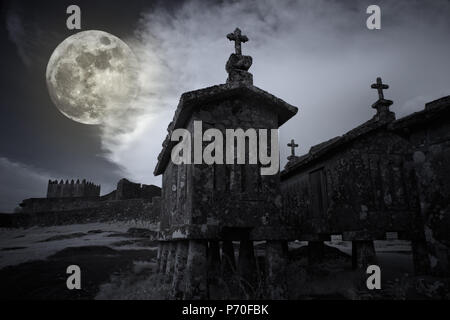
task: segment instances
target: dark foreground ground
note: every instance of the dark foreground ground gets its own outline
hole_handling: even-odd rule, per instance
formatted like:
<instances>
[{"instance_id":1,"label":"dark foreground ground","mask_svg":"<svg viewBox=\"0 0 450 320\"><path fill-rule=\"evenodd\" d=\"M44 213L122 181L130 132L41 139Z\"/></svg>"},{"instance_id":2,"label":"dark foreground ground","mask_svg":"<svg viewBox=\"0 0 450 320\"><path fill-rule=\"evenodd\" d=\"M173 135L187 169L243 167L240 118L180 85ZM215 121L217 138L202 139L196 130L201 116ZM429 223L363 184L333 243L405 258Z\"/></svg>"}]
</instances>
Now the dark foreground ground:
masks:
<instances>
[{"instance_id":1,"label":"dark foreground ground","mask_svg":"<svg viewBox=\"0 0 450 320\"><path fill-rule=\"evenodd\" d=\"M20 230L16 232L4 232L0 241L0 256L1 260L0 279L1 286L0 299L166 299L169 285L154 273L156 262L156 243L148 240L148 233L143 229L111 230L111 226L92 227L74 228ZM370 291L365 287L366 273L351 270L350 243L333 243L326 247L324 259L311 265L308 260L308 252L303 243L292 243L290 247L290 262L288 266L289 297L293 299L449 299L449 279L441 279L428 276L413 276L412 259L408 246L403 243L382 243L377 245L378 262L382 271L382 290ZM229 294L232 282L240 279L225 280L221 279L210 293L212 298L220 299L227 298L260 298L261 292L256 288L242 292L238 296ZM74 264L81 268L82 290L68 290L66 286L67 275L66 268ZM264 243L255 246L257 255L264 253Z\"/></svg>"},{"instance_id":2,"label":"dark foreground ground","mask_svg":"<svg viewBox=\"0 0 450 320\"><path fill-rule=\"evenodd\" d=\"M94 299L99 290L100 285L109 281L112 275L123 274L132 271L135 261L149 261L156 256L155 251L149 250L115 250L108 247L96 246L86 246L75 248L66 248L44 260L28 262L15 266L10 266L0 270L0 276L2 287L0 299ZM68 276L65 271L69 265L78 265L82 272L82 290L68 290L66 286L66 280Z\"/></svg>"}]
</instances>

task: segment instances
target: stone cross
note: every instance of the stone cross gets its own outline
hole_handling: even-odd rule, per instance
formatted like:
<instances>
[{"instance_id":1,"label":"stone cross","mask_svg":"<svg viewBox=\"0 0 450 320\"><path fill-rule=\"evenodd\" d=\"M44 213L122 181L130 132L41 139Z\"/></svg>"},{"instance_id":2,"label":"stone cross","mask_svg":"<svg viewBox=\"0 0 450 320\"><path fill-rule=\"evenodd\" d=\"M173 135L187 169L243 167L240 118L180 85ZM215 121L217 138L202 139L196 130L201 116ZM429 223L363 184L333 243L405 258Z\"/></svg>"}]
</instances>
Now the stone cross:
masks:
<instances>
[{"instance_id":1,"label":"stone cross","mask_svg":"<svg viewBox=\"0 0 450 320\"><path fill-rule=\"evenodd\" d=\"M384 96L383 89L387 89L390 87L387 85L382 83L382 80L379 76L376 81L376 83L371 85L371 88L376 89L377 89L379 97L379 100L384 100Z\"/></svg>"},{"instance_id":2,"label":"stone cross","mask_svg":"<svg viewBox=\"0 0 450 320\"><path fill-rule=\"evenodd\" d=\"M286 145L289 147L291 147L291 156L294 157L295 157L295 148L299 146L298 145L297 143L296 145L294 139L291 139L291 142Z\"/></svg>"},{"instance_id":3,"label":"stone cross","mask_svg":"<svg viewBox=\"0 0 450 320\"><path fill-rule=\"evenodd\" d=\"M227 35L227 37L230 41L234 41L235 43L235 53L238 55L242 55L241 47L241 43L244 43L248 41L249 40L247 36L245 35L241 35L241 30L238 28L236 28L234 32Z\"/></svg>"}]
</instances>

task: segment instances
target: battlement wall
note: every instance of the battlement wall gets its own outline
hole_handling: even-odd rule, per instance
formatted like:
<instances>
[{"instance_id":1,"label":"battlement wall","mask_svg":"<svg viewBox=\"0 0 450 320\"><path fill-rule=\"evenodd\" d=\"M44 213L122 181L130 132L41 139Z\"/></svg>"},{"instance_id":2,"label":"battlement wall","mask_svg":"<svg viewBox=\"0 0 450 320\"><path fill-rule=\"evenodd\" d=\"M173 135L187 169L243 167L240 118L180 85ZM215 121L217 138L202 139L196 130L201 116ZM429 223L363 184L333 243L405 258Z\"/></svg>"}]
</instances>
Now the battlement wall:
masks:
<instances>
[{"instance_id":1,"label":"battlement wall","mask_svg":"<svg viewBox=\"0 0 450 320\"><path fill-rule=\"evenodd\" d=\"M32 198L23 200L20 204L23 213L35 213L39 212L62 211L67 211L71 210L84 209L88 208L101 206L104 202L100 201L100 197L69 197L65 198Z\"/></svg>"},{"instance_id":2,"label":"battlement wall","mask_svg":"<svg viewBox=\"0 0 450 320\"><path fill-rule=\"evenodd\" d=\"M130 221L150 223L157 223L160 212L160 197L155 197L152 199L137 199L105 201L101 202L101 206L63 211L51 211L30 213L6 214L0 214L0 227L14 228L21 227L64 225L90 223L97 222L120 221Z\"/></svg>"},{"instance_id":3,"label":"battlement wall","mask_svg":"<svg viewBox=\"0 0 450 320\"><path fill-rule=\"evenodd\" d=\"M67 179L65 182L61 179L59 183L56 179L55 181L49 180L48 185L47 194L47 198L55 198L78 197L98 197L100 194L100 185L95 185L95 184L84 179L82 181L76 180L76 183L73 179L69 182Z\"/></svg>"},{"instance_id":4,"label":"battlement wall","mask_svg":"<svg viewBox=\"0 0 450 320\"><path fill-rule=\"evenodd\" d=\"M134 183L126 179L121 179L118 183L114 195L110 196L117 200L134 199L151 199L154 197L161 195L161 188L153 185L147 185L138 183Z\"/></svg>"}]
</instances>

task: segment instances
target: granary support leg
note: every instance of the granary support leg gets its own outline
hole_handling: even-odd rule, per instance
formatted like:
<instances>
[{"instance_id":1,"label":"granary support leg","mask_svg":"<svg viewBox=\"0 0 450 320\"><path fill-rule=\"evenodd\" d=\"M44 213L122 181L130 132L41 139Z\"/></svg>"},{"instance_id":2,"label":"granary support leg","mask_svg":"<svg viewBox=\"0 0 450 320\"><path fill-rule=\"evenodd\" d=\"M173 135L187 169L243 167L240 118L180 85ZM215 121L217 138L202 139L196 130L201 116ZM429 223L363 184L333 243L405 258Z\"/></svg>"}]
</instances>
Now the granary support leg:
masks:
<instances>
[{"instance_id":1,"label":"granary support leg","mask_svg":"<svg viewBox=\"0 0 450 320\"><path fill-rule=\"evenodd\" d=\"M159 273L164 274L166 269L167 258L168 254L168 246L167 242L162 242L161 245L160 263L159 268Z\"/></svg>"},{"instance_id":2,"label":"granary support leg","mask_svg":"<svg viewBox=\"0 0 450 320\"><path fill-rule=\"evenodd\" d=\"M166 266L165 272L166 278L166 282L171 284L172 280L174 267L175 258L176 244L173 240L168 243L168 250Z\"/></svg>"},{"instance_id":3,"label":"granary support leg","mask_svg":"<svg viewBox=\"0 0 450 320\"><path fill-rule=\"evenodd\" d=\"M221 298L219 292L221 288L220 287L219 281L221 265L220 256L220 246L219 241L215 240L211 240L213 241L209 241L208 254L208 290L210 299L216 299Z\"/></svg>"},{"instance_id":4,"label":"granary support leg","mask_svg":"<svg viewBox=\"0 0 450 320\"><path fill-rule=\"evenodd\" d=\"M432 271L432 274L435 275L439 276L448 277L450 276L450 249L447 245L443 244L438 241L436 241L432 244L433 248L433 256L437 261L436 265ZM430 243L427 244L430 245Z\"/></svg>"},{"instance_id":5,"label":"granary support leg","mask_svg":"<svg viewBox=\"0 0 450 320\"><path fill-rule=\"evenodd\" d=\"M308 261L309 265L313 265L324 261L325 249L325 245L323 241L308 241Z\"/></svg>"},{"instance_id":6,"label":"granary support leg","mask_svg":"<svg viewBox=\"0 0 450 320\"><path fill-rule=\"evenodd\" d=\"M236 262L233 242L228 240L223 240L222 244L221 267L223 284L222 282L221 286L223 293L224 291L224 296L233 296L233 293L239 292L239 279L237 276Z\"/></svg>"},{"instance_id":7,"label":"granary support leg","mask_svg":"<svg viewBox=\"0 0 450 320\"><path fill-rule=\"evenodd\" d=\"M377 260L376 258L376 254L374 246L374 242L371 240L353 240L352 243L352 265L353 269L365 269L369 265L376 264Z\"/></svg>"},{"instance_id":8,"label":"granary support leg","mask_svg":"<svg viewBox=\"0 0 450 320\"><path fill-rule=\"evenodd\" d=\"M256 267L256 263L254 251L253 241L247 240L241 240L240 243L238 269L239 274L244 281L244 284L251 287L254 291L256 284L257 280Z\"/></svg>"},{"instance_id":9,"label":"granary support leg","mask_svg":"<svg viewBox=\"0 0 450 320\"><path fill-rule=\"evenodd\" d=\"M286 269L288 262L288 252L287 241L266 241L266 276L267 292L269 299L277 300L284 299L288 299L287 278Z\"/></svg>"},{"instance_id":10,"label":"granary support leg","mask_svg":"<svg viewBox=\"0 0 450 320\"><path fill-rule=\"evenodd\" d=\"M232 241L227 240L222 242L222 272L224 276L228 276L233 274L235 272L236 268L235 256L234 251L234 247Z\"/></svg>"},{"instance_id":11,"label":"granary support leg","mask_svg":"<svg viewBox=\"0 0 450 320\"><path fill-rule=\"evenodd\" d=\"M421 275L430 274L430 261L428 253L427 244L425 240L411 240L412 253L413 257L414 271L415 275Z\"/></svg>"},{"instance_id":12,"label":"granary support leg","mask_svg":"<svg viewBox=\"0 0 450 320\"><path fill-rule=\"evenodd\" d=\"M207 253L208 245L207 241L203 240L190 240L189 243L186 271L186 286L185 299L208 299L207 276Z\"/></svg>"},{"instance_id":13,"label":"granary support leg","mask_svg":"<svg viewBox=\"0 0 450 320\"><path fill-rule=\"evenodd\" d=\"M172 281L171 290L171 297L178 300L183 298L186 288L186 268L187 260L189 245L189 241L185 240L176 242L176 250L174 262L174 273Z\"/></svg>"},{"instance_id":14,"label":"granary support leg","mask_svg":"<svg viewBox=\"0 0 450 320\"><path fill-rule=\"evenodd\" d=\"M221 260L220 255L220 246L218 241L209 241L208 254L208 272L211 277L217 278L217 277L220 273Z\"/></svg>"},{"instance_id":15,"label":"granary support leg","mask_svg":"<svg viewBox=\"0 0 450 320\"><path fill-rule=\"evenodd\" d=\"M162 242L159 242L158 247L157 256L156 273L158 273L160 269L161 260L162 246Z\"/></svg>"}]
</instances>

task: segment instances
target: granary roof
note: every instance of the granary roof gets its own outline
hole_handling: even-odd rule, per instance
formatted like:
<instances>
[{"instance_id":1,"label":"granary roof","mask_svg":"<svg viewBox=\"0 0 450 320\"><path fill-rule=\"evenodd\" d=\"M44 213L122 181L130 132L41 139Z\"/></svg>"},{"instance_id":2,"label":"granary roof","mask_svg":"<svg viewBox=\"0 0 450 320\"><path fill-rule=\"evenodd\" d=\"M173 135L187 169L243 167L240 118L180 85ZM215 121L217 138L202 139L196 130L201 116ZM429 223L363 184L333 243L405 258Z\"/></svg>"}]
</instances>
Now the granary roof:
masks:
<instances>
[{"instance_id":1,"label":"granary roof","mask_svg":"<svg viewBox=\"0 0 450 320\"><path fill-rule=\"evenodd\" d=\"M444 113L450 113L450 96L447 96L430 102L425 104L424 110L418 111L413 113L394 122L392 126L393 130L411 129L414 127L420 126L428 122L441 118L446 119L442 117Z\"/></svg>"},{"instance_id":2,"label":"granary roof","mask_svg":"<svg viewBox=\"0 0 450 320\"><path fill-rule=\"evenodd\" d=\"M278 126L280 126L295 115L298 111L297 107L293 106L265 91L253 85L240 82L229 82L229 83L213 86L206 88L188 92L182 94L173 118L167 129L168 133L162 145L163 148L158 157L158 162L154 171L154 175L162 174L167 164L170 159L172 147L177 143L170 140L171 135L174 130L179 128L183 128L190 117L194 109L199 106L205 106L206 103L237 97L246 97L270 107L278 113Z\"/></svg>"},{"instance_id":3,"label":"granary roof","mask_svg":"<svg viewBox=\"0 0 450 320\"><path fill-rule=\"evenodd\" d=\"M368 133L380 128L385 127L391 130L396 131L414 128L412 127L420 126L429 121L442 118L442 112L450 113L450 95L428 103L427 103L424 110L412 114L394 121L380 121L376 116L368 121L344 134L344 135L335 137L319 144L311 147L309 152L303 156L297 157L289 162L281 173L281 177L286 178L298 170L300 170L316 160L325 156L329 156L340 147Z\"/></svg>"},{"instance_id":4,"label":"granary roof","mask_svg":"<svg viewBox=\"0 0 450 320\"><path fill-rule=\"evenodd\" d=\"M380 122L374 119L372 119L353 129L341 136L338 136L314 146L311 147L308 153L302 156L296 158L288 162L281 174L282 177L286 177L290 175L290 174L320 158L331 153L335 150L344 145L354 140L359 137L383 126L387 126L388 122Z\"/></svg>"}]
</instances>

